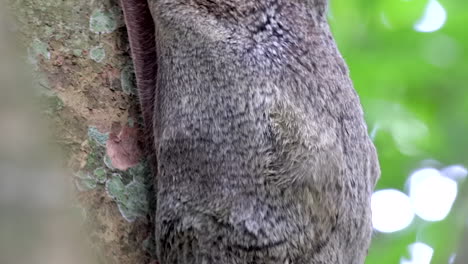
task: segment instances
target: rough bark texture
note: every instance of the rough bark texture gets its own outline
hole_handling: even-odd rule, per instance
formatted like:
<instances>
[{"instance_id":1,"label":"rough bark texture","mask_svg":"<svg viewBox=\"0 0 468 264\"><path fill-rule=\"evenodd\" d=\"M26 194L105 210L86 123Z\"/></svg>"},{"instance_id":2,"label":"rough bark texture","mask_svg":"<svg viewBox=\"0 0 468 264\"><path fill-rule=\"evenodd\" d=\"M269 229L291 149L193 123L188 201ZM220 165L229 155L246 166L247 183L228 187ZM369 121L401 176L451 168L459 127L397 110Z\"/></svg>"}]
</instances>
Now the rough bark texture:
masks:
<instances>
[{"instance_id":1,"label":"rough bark texture","mask_svg":"<svg viewBox=\"0 0 468 264\"><path fill-rule=\"evenodd\" d=\"M66 166L71 170L70 180L76 187L79 206L83 208L90 243L101 263L147 263L151 258L150 253L152 245L149 211L151 206L146 202L150 188L147 170L137 141L141 120L138 110L133 71L122 13L117 0L99 0L87 1L65 0L8 0L8 6L16 21L11 27L19 36L28 52L26 59L34 66L37 92L44 105L44 113L53 121L55 137L64 150Z\"/></svg>"}]
</instances>

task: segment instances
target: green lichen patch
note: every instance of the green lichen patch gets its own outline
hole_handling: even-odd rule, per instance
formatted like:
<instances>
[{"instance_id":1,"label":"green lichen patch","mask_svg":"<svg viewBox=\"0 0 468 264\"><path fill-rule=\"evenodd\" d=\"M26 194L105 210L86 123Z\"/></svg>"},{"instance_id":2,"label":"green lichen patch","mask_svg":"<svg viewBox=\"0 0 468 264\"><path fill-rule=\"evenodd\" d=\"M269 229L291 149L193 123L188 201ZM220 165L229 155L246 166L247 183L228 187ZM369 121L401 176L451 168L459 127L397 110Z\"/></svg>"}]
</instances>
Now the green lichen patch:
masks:
<instances>
[{"instance_id":1,"label":"green lichen patch","mask_svg":"<svg viewBox=\"0 0 468 264\"><path fill-rule=\"evenodd\" d=\"M73 55L79 57L84 55L86 50L89 50L91 47L89 41L89 33L87 32L86 34L82 33L74 35L68 39L66 40L70 43L66 47L69 48Z\"/></svg>"},{"instance_id":2,"label":"green lichen patch","mask_svg":"<svg viewBox=\"0 0 468 264\"><path fill-rule=\"evenodd\" d=\"M52 91L44 89L40 89L42 90L39 93L39 100L41 107L43 110L45 114L50 115L54 114L64 108L64 103L57 94Z\"/></svg>"},{"instance_id":3,"label":"green lichen patch","mask_svg":"<svg viewBox=\"0 0 468 264\"><path fill-rule=\"evenodd\" d=\"M101 161L102 151L96 149L92 149L94 150L90 153L88 155L86 162L86 168L90 170L91 170L101 165Z\"/></svg>"},{"instance_id":4,"label":"green lichen patch","mask_svg":"<svg viewBox=\"0 0 468 264\"><path fill-rule=\"evenodd\" d=\"M116 16L114 12L112 12L101 10L95 10L92 14L90 18L90 29L92 32L100 34L105 33L110 33L114 31L117 27L117 25Z\"/></svg>"},{"instance_id":5,"label":"green lichen patch","mask_svg":"<svg viewBox=\"0 0 468 264\"><path fill-rule=\"evenodd\" d=\"M32 64L36 64L37 63L37 59L40 55L41 56L45 59L49 60L51 56L49 51L48 48L48 44L38 39L35 39L31 44L28 49L28 55L29 59Z\"/></svg>"},{"instance_id":6,"label":"green lichen patch","mask_svg":"<svg viewBox=\"0 0 468 264\"><path fill-rule=\"evenodd\" d=\"M91 151L89 153L85 172L81 173L86 176L77 177L77 185L82 190L86 190L93 189L100 186L101 184L105 184L105 191L116 203L123 218L130 222L134 221L137 217L144 217L148 214L149 208L149 179L150 171L146 162L142 162L124 171L119 170L114 167L110 158L106 153L106 143L109 137L108 133L102 133L95 127L89 127L88 131L89 143Z\"/></svg>"},{"instance_id":7,"label":"green lichen patch","mask_svg":"<svg viewBox=\"0 0 468 264\"><path fill-rule=\"evenodd\" d=\"M47 98L48 112L52 114L61 110L62 108L63 110L64 104L63 102L57 95L53 95L53 96Z\"/></svg>"},{"instance_id":8,"label":"green lichen patch","mask_svg":"<svg viewBox=\"0 0 468 264\"><path fill-rule=\"evenodd\" d=\"M87 157L86 168L88 171L93 172L99 168L103 167L103 158L105 154L105 145L108 139L108 133L102 133L95 127L92 126L88 128L88 140L90 148L90 151Z\"/></svg>"},{"instance_id":9,"label":"green lichen patch","mask_svg":"<svg viewBox=\"0 0 468 264\"><path fill-rule=\"evenodd\" d=\"M145 215L148 210L147 191L148 191L145 185L141 183L134 181L130 182L127 186L126 184L125 192L127 195L129 203L130 202L132 202L135 208L141 215Z\"/></svg>"},{"instance_id":10,"label":"green lichen patch","mask_svg":"<svg viewBox=\"0 0 468 264\"><path fill-rule=\"evenodd\" d=\"M135 73L132 65L127 65L122 69L121 74L121 86L123 91L127 94L131 95L136 94L136 82Z\"/></svg>"},{"instance_id":11,"label":"green lichen patch","mask_svg":"<svg viewBox=\"0 0 468 264\"><path fill-rule=\"evenodd\" d=\"M101 167L99 167L94 170L93 174L97 181L97 182L102 184L106 182L107 178L107 172L105 168Z\"/></svg>"},{"instance_id":12,"label":"green lichen patch","mask_svg":"<svg viewBox=\"0 0 468 264\"><path fill-rule=\"evenodd\" d=\"M97 183L95 179L91 178L88 178L84 179L78 180L77 185L79 190L82 191L86 191L94 189L97 187Z\"/></svg>"},{"instance_id":13,"label":"green lichen patch","mask_svg":"<svg viewBox=\"0 0 468 264\"><path fill-rule=\"evenodd\" d=\"M145 185L137 182L132 182L125 187L124 194L126 196L126 200L123 204L122 202L118 204L119 209L122 215L126 220L130 222L134 221L138 217L142 217L147 215L149 209L148 196L148 192Z\"/></svg>"},{"instance_id":14,"label":"green lichen patch","mask_svg":"<svg viewBox=\"0 0 468 264\"><path fill-rule=\"evenodd\" d=\"M124 203L126 202L126 198L124 194L125 188L125 186L120 175L121 174L114 173L110 179L106 182L106 184L105 188L108 195L112 198L118 203Z\"/></svg>"},{"instance_id":15,"label":"green lichen patch","mask_svg":"<svg viewBox=\"0 0 468 264\"><path fill-rule=\"evenodd\" d=\"M103 166L103 158L105 154L105 149L104 147L109 135L106 133L102 133L95 127L88 127L88 140L90 148L90 152L87 157L86 164L85 168L81 171L74 175L76 176L75 182L78 190L83 191L94 189L100 185L106 183L108 172Z\"/></svg>"},{"instance_id":16,"label":"green lichen patch","mask_svg":"<svg viewBox=\"0 0 468 264\"><path fill-rule=\"evenodd\" d=\"M149 194L148 185L145 184L134 179L127 184L125 184L125 179L132 175L131 173L126 173L122 174L118 173L114 173L110 179L106 183L106 191L110 197L115 200L122 215L127 221L132 222L138 217L143 217L147 215L149 210ZM139 168L134 170L133 173L136 174L138 170L139 172L145 171L144 165L140 165Z\"/></svg>"},{"instance_id":17,"label":"green lichen patch","mask_svg":"<svg viewBox=\"0 0 468 264\"><path fill-rule=\"evenodd\" d=\"M48 38L52 37L53 35L54 37L55 29L55 28L51 26L45 25L44 25L42 29L43 29L44 36L46 36ZM57 39L59 39L58 36Z\"/></svg>"},{"instance_id":18,"label":"green lichen patch","mask_svg":"<svg viewBox=\"0 0 468 264\"><path fill-rule=\"evenodd\" d=\"M124 219L125 219L129 222L132 222L136 220L136 218L140 216L138 212L135 210L134 209L133 205L129 204L126 204L118 203L118 208L120 212Z\"/></svg>"},{"instance_id":19,"label":"green lichen patch","mask_svg":"<svg viewBox=\"0 0 468 264\"><path fill-rule=\"evenodd\" d=\"M79 171L79 172L75 174L75 184L78 190L81 191L88 191L96 188L97 187L97 183L96 178L92 177L92 176L85 172Z\"/></svg>"},{"instance_id":20,"label":"green lichen patch","mask_svg":"<svg viewBox=\"0 0 468 264\"><path fill-rule=\"evenodd\" d=\"M113 12L116 21L117 27L118 28L124 26L125 26L124 18L123 13L121 8L117 6L114 6L109 9L112 14Z\"/></svg>"},{"instance_id":21,"label":"green lichen patch","mask_svg":"<svg viewBox=\"0 0 468 264\"><path fill-rule=\"evenodd\" d=\"M83 55L83 51L80 49L73 49L72 52L73 55L77 57L81 57Z\"/></svg>"},{"instance_id":22,"label":"green lichen patch","mask_svg":"<svg viewBox=\"0 0 468 264\"><path fill-rule=\"evenodd\" d=\"M105 49L103 47L99 46L92 48L89 53L90 58L98 63L103 61L106 55L105 53Z\"/></svg>"},{"instance_id":23,"label":"green lichen patch","mask_svg":"<svg viewBox=\"0 0 468 264\"><path fill-rule=\"evenodd\" d=\"M103 158L103 162L105 165L105 166L111 170L115 170L116 168L113 166L111 158L107 155L106 154Z\"/></svg>"},{"instance_id":24,"label":"green lichen patch","mask_svg":"<svg viewBox=\"0 0 468 264\"><path fill-rule=\"evenodd\" d=\"M92 126L91 125L88 129L88 137L99 145L102 146L106 146L106 143L109 137L109 133L101 133L96 127Z\"/></svg>"},{"instance_id":25,"label":"green lichen patch","mask_svg":"<svg viewBox=\"0 0 468 264\"><path fill-rule=\"evenodd\" d=\"M128 174L132 177L133 181L139 182L145 184L149 184L150 182L150 171L146 161L144 161L140 163L133 167L128 169Z\"/></svg>"}]
</instances>

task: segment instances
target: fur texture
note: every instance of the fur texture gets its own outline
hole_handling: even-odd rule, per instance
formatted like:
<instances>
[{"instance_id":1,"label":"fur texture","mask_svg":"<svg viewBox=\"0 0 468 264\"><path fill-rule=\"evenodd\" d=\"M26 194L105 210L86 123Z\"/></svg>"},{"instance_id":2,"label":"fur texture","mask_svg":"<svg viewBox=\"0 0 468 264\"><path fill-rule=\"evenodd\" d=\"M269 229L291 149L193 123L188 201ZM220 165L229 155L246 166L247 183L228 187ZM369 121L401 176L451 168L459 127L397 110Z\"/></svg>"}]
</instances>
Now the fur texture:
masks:
<instances>
[{"instance_id":1,"label":"fur texture","mask_svg":"<svg viewBox=\"0 0 468 264\"><path fill-rule=\"evenodd\" d=\"M126 9L126 19L133 50L138 42L155 40L156 50L149 48L149 58L141 51L133 52L138 77L155 78L155 83L138 81L144 115L151 113L152 123L147 125L154 135L154 149L157 159L157 186L156 241L160 264L363 264L371 236L370 197L380 172L375 149L368 136L359 100L348 74L348 70L337 49L326 20L326 0L148 0L154 24L132 25L128 14L134 1L122 0ZM144 74L150 67L154 77Z\"/></svg>"}]
</instances>

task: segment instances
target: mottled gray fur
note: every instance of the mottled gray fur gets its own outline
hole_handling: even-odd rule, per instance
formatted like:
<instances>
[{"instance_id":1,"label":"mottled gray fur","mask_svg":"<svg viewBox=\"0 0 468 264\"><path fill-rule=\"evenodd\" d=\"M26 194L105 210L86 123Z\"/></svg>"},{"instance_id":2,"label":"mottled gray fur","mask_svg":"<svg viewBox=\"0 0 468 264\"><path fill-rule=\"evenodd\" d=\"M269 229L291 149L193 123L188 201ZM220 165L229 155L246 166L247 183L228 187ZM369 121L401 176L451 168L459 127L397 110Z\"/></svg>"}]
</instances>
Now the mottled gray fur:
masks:
<instances>
[{"instance_id":1,"label":"mottled gray fur","mask_svg":"<svg viewBox=\"0 0 468 264\"><path fill-rule=\"evenodd\" d=\"M155 23L157 59L157 89L154 101L154 134L158 166L157 187L156 243L160 264L363 264L372 232L371 225L370 197L380 172L375 149L369 138L359 100L350 80L347 67L337 49L326 19L327 0L148 0Z\"/></svg>"}]
</instances>

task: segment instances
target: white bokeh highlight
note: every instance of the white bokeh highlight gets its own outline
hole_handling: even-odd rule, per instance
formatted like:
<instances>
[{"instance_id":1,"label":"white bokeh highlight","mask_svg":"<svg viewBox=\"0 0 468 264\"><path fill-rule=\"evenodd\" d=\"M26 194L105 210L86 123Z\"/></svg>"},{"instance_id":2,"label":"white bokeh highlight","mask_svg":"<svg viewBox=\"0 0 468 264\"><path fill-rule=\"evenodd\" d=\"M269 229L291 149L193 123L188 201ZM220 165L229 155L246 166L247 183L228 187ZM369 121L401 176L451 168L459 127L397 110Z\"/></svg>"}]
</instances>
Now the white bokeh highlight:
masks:
<instances>
[{"instance_id":1,"label":"white bokeh highlight","mask_svg":"<svg viewBox=\"0 0 468 264\"><path fill-rule=\"evenodd\" d=\"M457 186L457 182L447 177L443 176L439 170L431 168L425 168L416 171L409 177L409 197L415 213L421 218L427 221L439 221L444 219L449 213L456 198L458 189Z\"/></svg>"},{"instance_id":2,"label":"white bokeh highlight","mask_svg":"<svg viewBox=\"0 0 468 264\"><path fill-rule=\"evenodd\" d=\"M386 189L375 192L372 196L371 204L372 212L372 219L373 227L380 232L389 233L398 231L403 229L410 225L415 215L409 198L407 195L400 191L392 189Z\"/></svg>"},{"instance_id":3,"label":"white bokeh highlight","mask_svg":"<svg viewBox=\"0 0 468 264\"><path fill-rule=\"evenodd\" d=\"M450 256L448 264L452 264L455 263L456 258L456 254L454 253Z\"/></svg>"},{"instance_id":4,"label":"white bokeh highlight","mask_svg":"<svg viewBox=\"0 0 468 264\"><path fill-rule=\"evenodd\" d=\"M400 260L400 264L430 264L431 260L433 256L434 252L433 248L425 244L420 242L412 243L409 247L411 258L410 260L404 259Z\"/></svg>"},{"instance_id":5,"label":"white bokeh highlight","mask_svg":"<svg viewBox=\"0 0 468 264\"><path fill-rule=\"evenodd\" d=\"M457 181L464 180L468 175L468 170L464 167L460 165L453 165L446 167L441 170L441 174L444 175L444 176Z\"/></svg>"},{"instance_id":6,"label":"white bokeh highlight","mask_svg":"<svg viewBox=\"0 0 468 264\"><path fill-rule=\"evenodd\" d=\"M386 189L377 191L373 194L371 203L372 211L372 220L374 229L381 232L388 233L399 231L409 226L416 215L426 221L440 221L446 218L450 212L458 193L458 182L462 181L468 177L468 169L460 165L452 165L439 170L429 167L424 168L417 170L410 175L407 182L409 189L409 195L397 190L391 189Z\"/></svg>"},{"instance_id":7,"label":"white bokeh highlight","mask_svg":"<svg viewBox=\"0 0 468 264\"><path fill-rule=\"evenodd\" d=\"M443 27L447 19L447 13L443 6L436 0L429 0L428 5L427 5L423 16L414 26L414 30L421 32L435 32Z\"/></svg>"}]
</instances>

